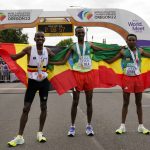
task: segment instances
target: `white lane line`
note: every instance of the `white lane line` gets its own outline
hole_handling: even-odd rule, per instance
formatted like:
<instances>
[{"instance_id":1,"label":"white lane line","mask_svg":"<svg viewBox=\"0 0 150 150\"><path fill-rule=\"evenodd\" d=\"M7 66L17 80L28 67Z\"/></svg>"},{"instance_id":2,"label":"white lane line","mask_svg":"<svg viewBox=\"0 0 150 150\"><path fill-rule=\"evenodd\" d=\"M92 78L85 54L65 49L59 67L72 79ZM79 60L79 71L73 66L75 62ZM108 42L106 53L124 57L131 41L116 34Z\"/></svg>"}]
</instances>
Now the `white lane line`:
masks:
<instances>
[{"instance_id":1,"label":"white lane line","mask_svg":"<svg viewBox=\"0 0 150 150\"><path fill-rule=\"evenodd\" d=\"M103 147L95 137L92 137L91 139L96 146L99 150L105 150ZM83 115L83 119L86 123L87 122L87 118L85 114L79 106L78 104L78 109L81 113ZM73 94L71 92L70 94L73 99Z\"/></svg>"},{"instance_id":2,"label":"white lane line","mask_svg":"<svg viewBox=\"0 0 150 150\"><path fill-rule=\"evenodd\" d=\"M27 88L15 88L11 87L13 88L0 88L0 90L25 90Z\"/></svg>"},{"instance_id":3,"label":"white lane line","mask_svg":"<svg viewBox=\"0 0 150 150\"><path fill-rule=\"evenodd\" d=\"M150 107L150 105L142 105L142 107Z\"/></svg>"}]
</instances>

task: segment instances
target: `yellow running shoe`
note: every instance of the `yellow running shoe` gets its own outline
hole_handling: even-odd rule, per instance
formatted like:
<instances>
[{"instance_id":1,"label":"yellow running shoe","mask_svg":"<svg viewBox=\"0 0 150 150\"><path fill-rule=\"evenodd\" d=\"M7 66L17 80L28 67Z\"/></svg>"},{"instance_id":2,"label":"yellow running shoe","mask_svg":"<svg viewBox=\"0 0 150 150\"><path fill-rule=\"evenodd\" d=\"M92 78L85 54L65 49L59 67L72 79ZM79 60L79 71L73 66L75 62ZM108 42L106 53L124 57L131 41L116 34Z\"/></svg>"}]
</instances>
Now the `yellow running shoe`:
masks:
<instances>
[{"instance_id":1,"label":"yellow running shoe","mask_svg":"<svg viewBox=\"0 0 150 150\"><path fill-rule=\"evenodd\" d=\"M37 141L41 143L43 143L47 141L46 136L45 138L42 132L37 132Z\"/></svg>"},{"instance_id":2,"label":"yellow running shoe","mask_svg":"<svg viewBox=\"0 0 150 150\"><path fill-rule=\"evenodd\" d=\"M25 140L24 140L23 136L19 135L17 135L14 139L9 142L8 141L8 146L12 147L16 147L18 145L24 144Z\"/></svg>"},{"instance_id":3,"label":"yellow running shoe","mask_svg":"<svg viewBox=\"0 0 150 150\"><path fill-rule=\"evenodd\" d=\"M126 128L121 126L114 132L117 134L122 134L126 132Z\"/></svg>"},{"instance_id":4,"label":"yellow running shoe","mask_svg":"<svg viewBox=\"0 0 150 150\"><path fill-rule=\"evenodd\" d=\"M138 126L138 132L140 133L147 134L145 135L150 134L150 131L143 126Z\"/></svg>"}]
</instances>

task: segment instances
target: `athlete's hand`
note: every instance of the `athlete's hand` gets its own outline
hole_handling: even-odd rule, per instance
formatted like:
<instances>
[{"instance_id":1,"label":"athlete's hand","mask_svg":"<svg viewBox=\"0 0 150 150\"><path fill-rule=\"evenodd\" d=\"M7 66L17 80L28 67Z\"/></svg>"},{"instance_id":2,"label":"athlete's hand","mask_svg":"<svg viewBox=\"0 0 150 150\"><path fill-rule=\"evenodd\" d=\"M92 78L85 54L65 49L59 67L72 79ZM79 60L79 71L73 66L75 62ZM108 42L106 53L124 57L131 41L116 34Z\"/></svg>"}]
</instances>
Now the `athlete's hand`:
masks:
<instances>
[{"instance_id":1,"label":"athlete's hand","mask_svg":"<svg viewBox=\"0 0 150 150\"><path fill-rule=\"evenodd\" d=\"M51 57L55 56L54 52L49 49L48 52L50 57Z\"/></svg>"},{"instance_id":2,"label":"athlete's hand","mask_svg":"<svg viewBox=\"0 0 150 150\"><path fill-rule=\"evenodd\" d=\"M16 59L15 55L11 54L10 55L11 59L16 60L15 57Z\"/></svg>"}]
</instances>

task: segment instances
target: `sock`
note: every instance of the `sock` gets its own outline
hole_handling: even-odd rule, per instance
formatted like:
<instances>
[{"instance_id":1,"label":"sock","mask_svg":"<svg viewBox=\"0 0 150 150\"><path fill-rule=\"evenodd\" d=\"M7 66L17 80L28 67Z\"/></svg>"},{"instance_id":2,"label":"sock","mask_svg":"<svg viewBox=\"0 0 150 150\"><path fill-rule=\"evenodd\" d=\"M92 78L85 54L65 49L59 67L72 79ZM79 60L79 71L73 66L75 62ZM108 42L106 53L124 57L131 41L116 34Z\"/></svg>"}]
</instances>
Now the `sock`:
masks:
<instances>
[{"instance_id":1,"label":"sock","mask_svg":"<svg viewBox=\"0 0 150 150\"><path fill-rule=\"evenodd\" d=\"M21 135L16 135L20 138L23 138L23 136Z\"/></svg>"},{"instance_id":2,"label":"sock","mask_svg":"<svg viewBox=\"0 0 150 150\"><path fill-rule=\"evenodd\" d=\"M139 127L142 128L144 127L143 124L139 124Z\"/></svg>"},{"instance_id":3,"label":"sock","mask_svg":"<svg viewBox=\"0 0 150 150\"><path fill-rule=\"evenodd\" d=\"M87 126L91 126L91 124L89 123L87 123Z\"/></svg>"},{"instance_id":4,"label":"sock","mask_svg":"<svg viewBox=\"0 0 150 150\"><path fill-rule=\"evenodd\" d=\"M125 128L125 124L123 123L121 123L121 127Z\"/></svg>"}]
</instances>

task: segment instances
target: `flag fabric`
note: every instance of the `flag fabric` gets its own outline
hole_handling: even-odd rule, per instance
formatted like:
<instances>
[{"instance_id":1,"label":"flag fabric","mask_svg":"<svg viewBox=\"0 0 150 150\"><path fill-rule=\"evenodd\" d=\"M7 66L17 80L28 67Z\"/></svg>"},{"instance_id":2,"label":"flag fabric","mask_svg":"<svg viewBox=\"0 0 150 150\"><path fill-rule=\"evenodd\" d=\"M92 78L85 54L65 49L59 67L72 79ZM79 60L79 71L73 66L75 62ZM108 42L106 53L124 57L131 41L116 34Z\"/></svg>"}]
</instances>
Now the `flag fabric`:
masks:
<instances>
[{"instance_id":1,"label":"flag fabric","mask_svg":"<svg viewBox=\"0 0 150 150\"><path fill-rule=\"evenodd\" d=\"M109 49L111 50L99 51L95 51L92 56L92 71L94 72L95 76L94 75L95 81L94 88L99 88L103 87L107 88L112 87L118 85L122 87L122 81L123 73L121 65L121 59L119 59L113 63L111 64L106 63L105 60L113 58L120 50L121 49L119 45L115 44L111 44L93 43L94 45ZM52 85L55 89L60 95L75 87L76 87L76 82L73 75L72 71L72 67L71 60L70 58L67 63L63 65L48 65L47 71L48 73L48 78ZM27 78L26 74L27 70L27 59L28 58L24 57L20 59L15 62L10 58L10 54L15 54L19 52L29 44L20 44L4 43L0 43L0 55L8 65L12 72L14 72L21 82L27 85ZM141 74L143 78L145 89L150 87L150 59L142 57L141 66ZM70 47L65 48L63 47L50 47L56 55L50 59L52 60L50 61L58 61L62 59L63 59ZM144 51L150 52L150 47L143 47Z\"/></svg>"},{"instance_id":2,"label":"flag fabric","mask_svg":"<svg viewBox=\"0 0 150 150\"><path fill-rule=\"evenodd\" d=\"M24 84L27 86L27 78L26 74L27 68L27 61L26 56L21 59L16 61L16 62L11 59L10 54L14 54L18 53L24 48L29 45L27 44L20 44L4 43L0 43L0 55L3 59L8 65L11 71L16 74L17 78Z\"/></svg>"},{"instance_id":3,"label":"flag fabric","mask_svg":"<svg viewBox=\"0 0 150 150\"><path fill-rule=\"evenodd\" d=\"M99 43L93 43L97 46L99 46L104 48L108 48L111 50L101 51L96 51L92 59L97 62L99 62L99 75L101 83L99 84L104 83L105 83L106 87L118 85L122 87L122 82L123 72L121 64L121 59L119 59L111 64L107 64L104 60L110 59L114 57L120 50L120 46L116 44L112 44L108 45ZM144 89L149 88L150 86L150 58L142 57L141 64L141 75L143 79L144 85ZM141 47L143 50L149 53L150 53L150 47Z\"/></svg>"},{"instance_id":4,"label":"flag fabric","mask_svg":"<svg viewBox=\"0 0 150 150\"><path fill-rule=\"evenodd\" d=\"M26 56L22 58L17 60L16 62L14 61L10 58L10 54L16 54L26 47L30 45L26 44L20 44L4 43L0 43L0 55L3 59L8 65L11 71L16 74L16 75L21 82L27 86L27 64L27 58ZM76 82L74 78L73 74L69 67L69 64L64 64L66 65L58 66L49 66L47 71L48 73L48 78L50 82L52 84L51 88L52 86L60 95L75 87L76 86ZM65 54L67 50L63 47L61 48L56 46L57 47L50 47L56 54L56 56L50 59L55 60L59 60L64 57ZM62 48L63 50L61 53Z\"/></svg>"}]
</instances>

